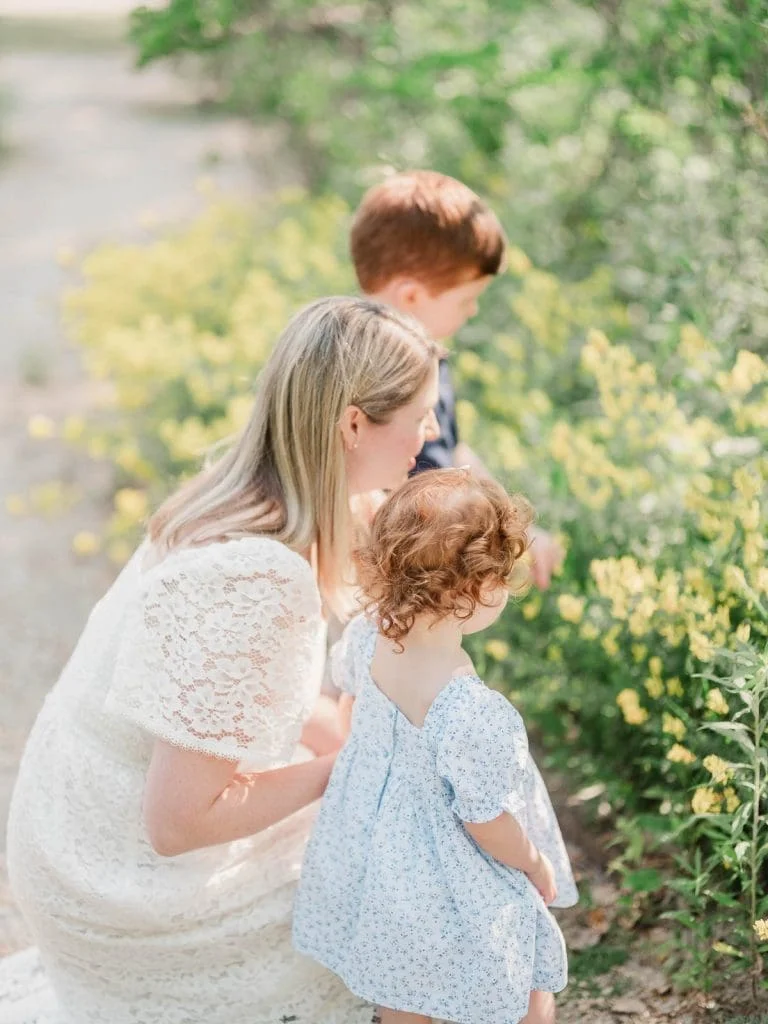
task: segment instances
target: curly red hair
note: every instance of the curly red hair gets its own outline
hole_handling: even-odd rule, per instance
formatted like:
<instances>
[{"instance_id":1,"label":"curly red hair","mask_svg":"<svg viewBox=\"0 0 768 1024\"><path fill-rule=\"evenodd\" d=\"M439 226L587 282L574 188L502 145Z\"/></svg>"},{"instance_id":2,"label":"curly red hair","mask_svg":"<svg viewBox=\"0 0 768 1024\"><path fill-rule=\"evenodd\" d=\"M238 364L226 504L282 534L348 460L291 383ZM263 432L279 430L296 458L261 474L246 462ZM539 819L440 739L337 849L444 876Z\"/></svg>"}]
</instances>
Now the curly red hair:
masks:
<instances>
[{"instance_id":1,"label":"curly red hair","mask_svg":"<svg viewBox=\"0 0 768 1024\"><path fill-rule=\"evenodd\" d=\"M440 619L452 613L463 619L470 617L488 589L511 585L520 592L527 581L527 568L519 562L528 545L526 532L533 520L533 508L523 496L510 496L494 481L474 477L467 469L432 470L414 477L388 498L375 515L368 540L355 553L359 579L369 613L375 616L382 634L397 643L408 634L418 616L427 615Z\"/></svg>"}]
</instances>

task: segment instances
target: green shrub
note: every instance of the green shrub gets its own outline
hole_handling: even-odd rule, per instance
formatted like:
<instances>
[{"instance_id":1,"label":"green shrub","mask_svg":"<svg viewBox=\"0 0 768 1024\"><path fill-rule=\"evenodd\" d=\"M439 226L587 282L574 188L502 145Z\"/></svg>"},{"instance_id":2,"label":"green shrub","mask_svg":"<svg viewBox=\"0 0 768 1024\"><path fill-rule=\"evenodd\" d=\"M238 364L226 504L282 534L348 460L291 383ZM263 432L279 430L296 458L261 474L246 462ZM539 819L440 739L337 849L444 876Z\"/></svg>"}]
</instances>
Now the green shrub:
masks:
<instances>
[{"instance_id":1,"label":"green shrub","mask_svg":"<svg viewBox=\"0 0 768 1024\"><path fill-rule=\"evenodd\" d=\"M768 253L763 227L768 211L768 1L732 0L714 5L704 0L629 0L492 3L488 0L381 0L332 5L301 0L256 5L240 0L170 0L160 9L137 9L131 31L141 64L171 57L197 57L225 103L257 120L274 116L287 126L312 188L341 194L350 202L387 167L428 166L459 176L491 198L515 242L541 266L568 280L581 279L605 264L613 268L615 296L629 304L635 345L650 349L675 337L683 323L692 322L721 344L737 336L741 343L760 350L768 333Z\"/></svg>"}]
</instances>

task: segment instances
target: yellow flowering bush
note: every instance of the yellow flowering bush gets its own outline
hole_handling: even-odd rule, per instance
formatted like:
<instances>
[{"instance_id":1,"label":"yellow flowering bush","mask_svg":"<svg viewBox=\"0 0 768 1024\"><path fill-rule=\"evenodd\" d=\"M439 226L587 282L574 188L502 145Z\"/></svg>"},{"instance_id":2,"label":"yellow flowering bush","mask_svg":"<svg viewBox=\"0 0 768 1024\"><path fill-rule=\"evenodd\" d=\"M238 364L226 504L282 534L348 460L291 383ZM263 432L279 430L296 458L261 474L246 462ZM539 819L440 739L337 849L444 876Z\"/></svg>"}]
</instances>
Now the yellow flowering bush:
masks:
<instances>
[{"instance_id":1,"label":"yellow flowering bush","mask_svg":"<svg viewBox=\"0 0 768 1024\"><path fill-rule=\"evenodd\" d=\"M581 772L584 784L598 782L629 839L617 863L627 867L628 886L649 884L646 874L632 872L631 850L657 846L678 865L652 884L674 888L683 906L672 913L684 929L702 928L702 957L691 978L737 934L742 947L736 966L759 961L752 924L768 907L757 895L768 843L765 770L760 773L756 743L734 756L733 745L744 741L740 711L768 702L757 657L768 636L768 572L765 567L768 481L768 364L756 353L713 343L692 323L673 328L658 357L633 342L629 323L610 301L605 277L566 286L518 261L487 316L500 327L490 340L467 331L471 358L460 354L463 430L499 476L530 494L543 525L565 537L568 554L563 571L546 594L534 597L497 629L510 645L512 671L496 677L510 687L557 764ZM742 667L718 676L724 657L743 658ZM506 299L515 319L516 333L501 323Z\"/></svg>"},{"instance_id":2,"label":"yellow flowering bush","mask_svg":"<svg viewBox=\"0 0 768 1024\"><path fill-rule=\"evenodd\" d=\"M83 439L94 458L107 458L116 466L118 487L106 540L114 560L124 561L150 510L186 474L193 472L211 449L239 430L248 415L255 378L272 344L293 312L318 295L349 292L354 281L345 257L347 207L333 199L308 200L301 191L292 191L254 209L218 202L187 228L144 246L113 246L97 249L82 263L83 285L66 297L64 312L72 334L81 347L88 373L108 386L105 414L88 424L73 419L63 423L62 434L75 442ZM37 417L28 426L34 437L50 436L55 426ZM78 537L74 547L79 553L96 549L93 541Z\"/></svg>"}]
</instances>

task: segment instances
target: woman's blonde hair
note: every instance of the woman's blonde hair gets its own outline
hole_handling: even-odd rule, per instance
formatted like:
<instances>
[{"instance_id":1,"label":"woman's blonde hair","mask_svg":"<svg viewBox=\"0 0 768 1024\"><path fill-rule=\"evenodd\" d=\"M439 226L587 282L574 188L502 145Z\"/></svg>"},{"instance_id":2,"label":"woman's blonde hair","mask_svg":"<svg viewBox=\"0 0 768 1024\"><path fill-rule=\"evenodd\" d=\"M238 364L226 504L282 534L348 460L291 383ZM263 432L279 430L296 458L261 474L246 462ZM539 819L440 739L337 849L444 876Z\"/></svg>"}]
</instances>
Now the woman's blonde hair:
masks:
<instances>
[{"instance_id":1,"label":"woman's blonde hair","mask_svg":"<svg viewBox=\"0 0 768 1024\"><path fill-rule=\"evenodd\" d=\"M291 319L259 376L254 407L246 427L226 454L183 486L163 504L150 521L149 535L160 558L177 546L198 545L250 535L270 535L301 554L315 553L320 586L332 605L334 593L349 580L353 537L340 417L347 406L358 406L374 423L385 423L397 409L409 403L426 383L440 350L416 321L376 302L335 296L311 303Z\"/></svg>"},{"instance_id":2,"label":"woman's blonde hair","mask_svg":"<svg viewBox=\"0 0 768 1024\"><path fill-rule=\"evenodd\" d=\"M453 613L460 619L469 619L478 604L484 604L488 588L506 586L519 595L528 584L528 571L521 559L528 546L527 532L533 520L533 508L522 495L509 496L497 482L475 477L467 469L445 469L420 474L391 495L375 514L368 541L355 552L359 585L365 597L367 612L375 617L381 634L398 643L409 633L418 617L424 616L439 620Z\"/></svg>"}]
</instances>

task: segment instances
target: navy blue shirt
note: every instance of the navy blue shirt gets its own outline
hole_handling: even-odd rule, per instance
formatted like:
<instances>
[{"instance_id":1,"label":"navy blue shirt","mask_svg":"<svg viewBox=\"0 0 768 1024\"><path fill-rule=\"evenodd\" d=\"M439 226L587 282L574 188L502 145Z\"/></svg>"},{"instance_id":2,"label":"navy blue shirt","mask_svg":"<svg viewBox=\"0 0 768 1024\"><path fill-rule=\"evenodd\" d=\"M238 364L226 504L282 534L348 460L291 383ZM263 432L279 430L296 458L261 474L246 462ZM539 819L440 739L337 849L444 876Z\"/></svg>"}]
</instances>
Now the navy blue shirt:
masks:
<instances>
[{"instance_id":1,"label":"navy blue shirt","mask_svg":"<svg viewBox=\"0 0 768 1024\"><path fill-rule=\"evenodd\" d=\"M418 457L413 474L429 469L453 467L454 452L458 442L458 430L456 418L456 400L448 360L442 359L439 365L439 397L435 412L441 434L436 440L427 442Z\"/></svg>"}]
</instances>

